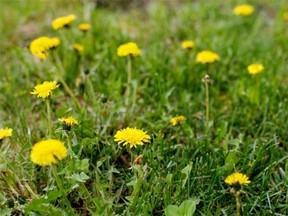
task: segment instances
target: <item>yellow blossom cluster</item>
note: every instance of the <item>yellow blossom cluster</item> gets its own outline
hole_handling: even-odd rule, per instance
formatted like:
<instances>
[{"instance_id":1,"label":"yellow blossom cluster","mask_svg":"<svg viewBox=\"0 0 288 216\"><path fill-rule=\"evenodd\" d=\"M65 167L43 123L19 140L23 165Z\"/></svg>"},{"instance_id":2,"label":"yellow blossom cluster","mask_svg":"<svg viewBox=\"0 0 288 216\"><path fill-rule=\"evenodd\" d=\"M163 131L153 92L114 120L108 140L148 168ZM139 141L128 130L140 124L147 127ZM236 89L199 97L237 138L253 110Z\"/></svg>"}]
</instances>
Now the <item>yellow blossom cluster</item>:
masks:
<instances>
[{"instance_id":1,"label":"yellow blossom cluster","mask_svg":"<svg viewBox=\"0 0 288 216\"><path fill-rule=\"evenodd\" d=\"M184 42L183 40L181 44L182 48L183 49L190 49L194 48L195 44L194 41L190 40L184 40Z\"/></svg>"},{"instance_id":2,"label":"yellow blossom cluster","mask_svg":"<svg viewBox=\"0 0 288 216\"><path fill-rule=\"evenodd\" d=\"M32 148L31 155L31 159L33 163L42 166L46 166L57 163L58 160L63 160L67 155L67 150L63 143L61 141L53 139L46 139L48 140L43 140L35 144Z\"/></svg>"},{"instance_id":3,"label":"yellow blossom cluster","mask_svg":"<svg viewBox=\"0 0 288 216\"><path fill-rule=\"evenodd\" d=\"M55 48L60 45L60 39L56 37L51 38L44 36L42 37L40 37L34 40L30 43L30 51L33 55L42 60L48 59L47 58L48 54L48 50Z\"/></svg>"},{"instance_id":4,"label":"yellow blossom cluster","mask_svg":"<svg viewBox=\"0 0 288 216\"><path fill-rule=\"evenodd\" d=\"M234 8L233 12L235 15L242 16L251 16L249 15L253 14L254 10L254 8L252 5L246 4L241 4L243 5L239 5Z\"/></svg>"},{"instance_id":5,"label":"yellow blossom cluster","mask_svg":"<svg viewBox=\"0 0 288 216\"><path fill-rule=\"evenodd\" d=\"M205 50L200 52L196 55L196 62L204 64L208 63L212 63L216 61L219 61L220 60L220 56L216 53L213 52L209 50Z\"/></svg>"},{"instance_id":6,"label":"yellow blossom cluster","mask_svg":"<svg viewBox=\"0 0 288 216\"><path fill-rule=\"evenodd\" d=\"M137 44L133 42L128 42L130 43L126 43L119 46L117 50L117 55L121 57L132 56L138 56L142 53L141 52Z\"/></svg>"},{"instance_id":7,"label":"yellow blossom cluster","mask_svg":"<svg viewBox=\"0 0 288 216\"><path fill-rule=\"evenodd\" d=\"M73 45L73 49L78 53L82 53L84 50L84 46L83 45L78 43L74 43Z\"/></svg>"},{"instance_id":8,"label":"yellow blossom cluster","mask_svg":"<svg viewBox=\"0 0 288 216\"><path fill-rule=\"evenodd\" d=\"M43 83L35 86L32 92L29 93L33 94L38 95L36 96L44 99L51 95L52 94L52 90L53 90L59 87L59 83L58 85L56 81L44 81Z\"/></svg>"},{"instance_id":9,"label":"yellow blossom cluster","mask_svg":"<svg viewBox=\"0 0 288 216\"><path fill-rule=\"evenodd\" d=\"M254 75L260 73L264 70L264 66L263 65L258 63L253 63L255 64L250 64L247 69L249 73L250 74Z\"/></svg>"},{"instance_id":10,"label":"yellow blossom cluster","mask_svg":"<svg viewBox=\"0 0 288 216\"><path fill-rule=\"evenodd\" d=\"M180 116L178 116L171 119L170 122L173 126L177 125L177 124L186 120L186 117L182 115Z\"/></svg>"},{"instance_id":11,"label":"yellow blossom cluster","mask_svg":"<svg viewBox=\"0 0 288 216\"><path fill-rule=\"evenodd\" d=\"M91 25L88 23L82 23L78 25L78 29L81 31L86 32L90 30L91 29Z\"/></svg>"},{"instance_id":12,"label":"yellow blossom cluster","mask_svg":"<svg viewBox=\"0 0 288 216\"><path fill-rule=\"evenodd\" d=\"M131 148L135 147L138 145L144 145L145 142L150 142L151 137L145 132L139 129L135 128L129 128L129 127L118 131L117 132L114 137L115 138L114 140L120 144L127 145L131 146L129 147Z\"/></svg>"},{"instance_id":13,"label":"yellow blossom cluster","mask_svg":"<svg viewBox=\"0 0 288 216\"><path fill-rule=\"evenodd\" d=\"M230 185L235 185L239 184L237 185L247 184L251 183L251 182L246 175L238 172L232 174L227 177L226 176L225 183L226 183Z\"/></svg>"},{"instance_id":14,"label":"yellow blossom cluster","mask_svg":"<svg viewBox=\"0 0 288 216\"><path fill-rule=\"evenodd\" d=\"M68 116L70 117L66 117L58 118L59 121L64 123L65 124L69 126L77 125L80 123L72 116Z\"/></svg>"},{"instance_id":15,"label":"yellow blossom cluster","mask_svg":"<svg viewBox=\"0 0 288 216\"><path fill-rule=\"evenodd\" d=\"M69 27L71 24L76 18L77 17L73 14L70 15L66 16L64 16L60 17L55 19L55 21L54 19L52 23L52 27L55 31L56 30Z\"/></svg>"},{"instance_id":16,"label":"yellow blossom cluster","mask_svg":"<svg viewBox=\"0 0 288 216\"><path fill-rule=\"evenodd\" d=\"M4 129L0 129L0 140L4 140L2 139L12 136L12 131L14 131L10 128L6 128Z\"/></svg>"}]
</instances>

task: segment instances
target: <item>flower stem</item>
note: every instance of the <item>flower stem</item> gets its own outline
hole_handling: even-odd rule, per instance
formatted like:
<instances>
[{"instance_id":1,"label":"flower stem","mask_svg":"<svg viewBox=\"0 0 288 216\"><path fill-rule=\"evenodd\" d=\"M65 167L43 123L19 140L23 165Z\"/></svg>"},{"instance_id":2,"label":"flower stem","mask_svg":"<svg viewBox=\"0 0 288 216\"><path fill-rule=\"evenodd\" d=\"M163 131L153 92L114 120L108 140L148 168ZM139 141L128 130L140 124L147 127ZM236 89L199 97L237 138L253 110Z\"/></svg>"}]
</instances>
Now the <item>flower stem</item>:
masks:
<instances>
[{"instance_id":1,"label":"flower stem","mask_svg":"<svg viewBox=\"0 0 288 216\"><path fill-rule=\"evenodd\" d=\"M240 192L237 191L235 194L236 204L236 216L240 216L240 209L241 205L240 198Z\"/></svg>"},{"instance_id":2,"label":"flower stem","mask_svg":"<svg viewBox=\"0 0 288 216\"><path fill-rule=\"evenodd\" d=\"M205 86L206 98L205 102L206 106L206 125L205 123L206 131L206 135L208 135L209 131L209 83L207 82L205 82Z\"/></svg>"},{"instance_id":3,"label":"flower stem","mask_svg":"<svg viewBox=\"0 0 288 216\"><path fill-rule=\"evenodd\" d=\"M62 199L64 202L67 208L68 208L71 215L75 215L74 211L67 197L67 195L64 190L62 183L58 175L56 166L53 163L51 166L52 172L56 181L58 187L62 195Z\"/></svg>"},{"instance_id":4,"label":"flower stem","mask_svg":"<svg viewBox=\"0 0 288 216\"><path fill-rule=\"evenodd\" d=\"M58 67L58 77L65 90L69 95L75 103L79 109L81 109L81 105L80 103L72 91L69 87L64 78L63 77L64 73L65 75L65 71L62 63L57 53L55 53L55 60Z\"/></svg>"},{"instance_id":5,"label":"flower stem","mask_svg":"<svg viewBox=\"0 0 288 216\"><path fill-rule=\"evenodd\" d=\"M52 136L52 132L51 117L51 112L50 99L48 99L46 100L47 112L48 126L49 134L50 139Z\"/></svg>"},{"instance_id":6,"label":"flower stem","mask_svg":"<svg viewBox=\"0 0 288 216\"><path fill-rule=\"evenodd\" d=\"M129 56L128 55L127 70L127 83L125 95L125 104L128 105L130 97L130 91L132 76L132 60L131 58L133 57Z\"/></svg>"}]
</instances>

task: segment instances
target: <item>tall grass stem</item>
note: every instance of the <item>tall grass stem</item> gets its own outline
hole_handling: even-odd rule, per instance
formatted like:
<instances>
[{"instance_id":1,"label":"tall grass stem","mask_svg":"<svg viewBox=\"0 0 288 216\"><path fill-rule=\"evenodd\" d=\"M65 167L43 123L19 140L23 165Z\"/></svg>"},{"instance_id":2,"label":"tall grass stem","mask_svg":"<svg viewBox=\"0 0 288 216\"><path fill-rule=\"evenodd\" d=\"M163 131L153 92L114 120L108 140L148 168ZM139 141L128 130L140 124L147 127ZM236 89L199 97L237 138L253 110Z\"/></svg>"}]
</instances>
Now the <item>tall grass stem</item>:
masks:
<instances>
[{"instance_id":1,"label":"tall grass stem","mask_svg":"<svg viewBox=\"0 0 288 216\"><path fill-rule=\"evenodd\" d=\"M127 83L125 95L125 105L127 106L129 105L130 97L131 86L132 74L132 57L130 56L128 56L127 67Z\"/></svg>"}]
</instances>

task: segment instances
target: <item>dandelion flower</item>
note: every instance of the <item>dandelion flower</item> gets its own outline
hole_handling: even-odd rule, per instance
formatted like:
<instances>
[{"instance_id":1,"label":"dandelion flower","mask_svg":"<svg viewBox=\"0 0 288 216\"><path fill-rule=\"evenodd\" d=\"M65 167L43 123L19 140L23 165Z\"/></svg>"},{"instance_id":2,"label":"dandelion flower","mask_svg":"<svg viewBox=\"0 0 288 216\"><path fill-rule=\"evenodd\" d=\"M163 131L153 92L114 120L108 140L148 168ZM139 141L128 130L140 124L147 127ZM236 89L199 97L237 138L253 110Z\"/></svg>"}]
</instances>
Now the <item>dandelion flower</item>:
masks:
<instances>
[{"instance_id":1,"label":"dandelion flower","mask_svg":"<svg viewBox=\"0 0 288 216\"><path fill-rule=\"evenodd\" d=\"M49 47L51 49L53 49L59 46L60 44L61 43L59 38L57 37L53 37L55 38L50 38L50 42Z\"/></svg>"},{"instance_id":2,"label":"dandelion flower","mask_svg":"<svg viewBox=\"0 0 288 216\"><path fill-rule=\"evenodd\" d=\"M181 122L186 120L186 117L182 115L180 116L175 117L170 120L170 123L174 126Z\"/></svg>"},{"instance_id":3,"label":"dandelion flower","mask_svg":"<svg viewBox=\"0 0 288 216\"><path fill-rule=\"evenodd\" d=\"M78 43L74 43L76 44L73 44L73 48L76 52L81 53L84 51L84 46Z\"/></svg>"},{"instance_id":4,"label":"dandelion flower","mask_svg":"<svg viewBox=\"0 0 288 216\"><path fill-rule=\"evenodd\" d=\"M117 144L129 145L131 149L132 148L135 147L138 145L144 145L145 142L150 142L151 137L145 132L142 130L134 128L129 128L128 126L128 128L117 131L117 132L114 137L115 139L113 140L119 143Z\"/></svg>"},{"instance_id":5,"label":"dandelion flower","mask_svg":"<svg viewBox=\"0 0 288 216\"><path fill-rule=\"evenodd\" d=\"M254 7L252 5L246 4L241 4L243 5L239 5L234 8L233 12L235 15L242 16L247 16L251 15L254 11Z\"/></svg>"},{"instance_id":6,"label":"dandelion flower","mask_svg":"<svg viewBox=\"0 0 288 216\"><path fill-rule=\"evenodd\" d=\"M283 20L288 21L288 12L285 12L282 16Z\"/></svg>"},{"instance_id":7,"label":"dandelion flower","mask_svg":"<svg viewBox=\"0 0 288 216\"><path fill-rule=\"evenodd\" d=\"M232 174L227 177L226 176L225 183L226 183L230 185L238 185L247 184L251 183L251 182L246 175L238 172Z\"/></svg>"},{"instance_id":8,"label":"dandelion flower","mask_svg":"<svg viewBox=\"0 0 288 216\"><path fill-rule=\"evenodd\" d=\"M0 141L4 139L5 138L12 136L12 131L14 131L10 128L6 128L4 129L0 129Z\"/></svg>"},{"instance_id":9,"label":"dandelion flower","mask_svg":"<svg viewBox=\"0 0 288 216\"><path fill-rule=\"evenodd\" d=\"M247 69L249 73L250 74L254 74L252 75L260 73L264 70L264 66L262 64L254 63L255 64L250 64Z\"/></svg>"},{"instance_id":10,"label":"dandelion flower","mask_svg":"<svg viewBox=\"0 0 288 216\"><path fill-rule=\"evenodd\" d=\"M53 49L60 45L60 39L56 37L52 38L51 38L44 36L42 37L40 37L32 41L29 48L31 53L35 56L41 60L43 60L47 59L49 49Z\"/></svg>"},{"instance_id":11,"label":"dandelion flower","mask_svg":"<svg viewBox=\"0 0 288 216\"><path fill-rule=\"evenodd\" d=\"M70 127L74 125L78 125L80 123L72 116L68 116L70 117L66 117L58 118L59 121L62 122L68 126L70 126Z\"/></svg>"},{"instance_id":12,"label":"dandelion flower","mask_svg":"<svg viewBox=\"0 0 288 216\"><path fill-rule=\"evenodd\" d=\"M142 53L141 52L136 43L132 42L128 42L130 43L123 44L118 47L117 51L117 55L120 57L125 57L130 55L133 56L138 56Z\"/></svg>"},{"instance_id":13,"label":"dandelion flower","mask_svg":"<svg viewBox=\"0 0 288 216\"><path fill-rule=\"evenodd\" d=\"M86 32L91 29L91 25L88 23L81 23L80 25L79 23L78 29L84 32Z\"/></svg>"},{"instance_id":14,"label":"dandelion flower","mask_svg":"<svg viewBox=\"0 0 288 216\"><path fill-rule=\"evenodd\" d=\"M198 53L197 54L196 58L196 62L204 64L208 63L212 63L216 61L219 61L220 59L219 55L218 54L208 50L203 50L205 51L202 51Z\"/></svg>"},{"instance_id":15,"label":"dandelion flower","mask_svg":"<svg viewBox=\"0 0 288 216\"><path fill-rule=\"evenodd\" d=\"M58 85L56 81L46 81L42 84L36 85L33 90L34 91L30 92L32 94L36 94L38 96L36 97L40 97L44 99L51 95L53 90L59 87L59 83Z\"/></svg>"},{"instance_id":16,"label":"dandelion flower","mask_svg":"<svg viewBox=\"0 0 288 216\"><path fill-rule=\"evenodd\" d=\"M67 155L67 150L63 143L61 141L53 139L47 139L49 140L44 140L37 143L32 147L31 155L31 159L33 163L41 166L46 166L57 163L57 161L63 160Z\"/></svg>"},{"instance_id":17,"label":"dandelion flower","mask_svg":"<svg viewBox=\"0 0 288 216\"><path fill-rule=\"evenodd\" d=\"M53 20L52 24L52 28L55 30L56 30L69 27L71 24L76 18L76 16L72 14L71 15L60 17L54 20Z\"/></svg>"},{"instance_id":18,"label":"dandelion flower","mask_svg":"<svg viewBox=\"0 0 288 216\"><path fill-rule=\"evenodd\" d=\"M194 41L190 40L186 40L182 41L182 42L181 46L182 44L182 49L191 49L195 47Z\"/></svg>"}]
</instances>

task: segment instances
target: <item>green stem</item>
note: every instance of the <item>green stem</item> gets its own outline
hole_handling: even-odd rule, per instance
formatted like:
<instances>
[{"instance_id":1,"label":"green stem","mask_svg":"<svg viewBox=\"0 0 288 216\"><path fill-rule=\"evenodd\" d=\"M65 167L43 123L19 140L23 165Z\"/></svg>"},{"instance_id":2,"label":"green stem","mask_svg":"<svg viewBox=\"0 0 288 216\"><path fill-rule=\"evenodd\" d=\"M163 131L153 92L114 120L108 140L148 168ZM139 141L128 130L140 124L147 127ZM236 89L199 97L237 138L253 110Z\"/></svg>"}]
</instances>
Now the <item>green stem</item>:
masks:
<instances>
[{"instance_id":1,"label":"green stem","mask_svg":"<svg viewBox=\"0 0 288 216\"><path fill-rule=\"evenodd\" d=\"M52 136L52 132L51 117L51 112L50 99L48 99L46 100L47 112L48 126L49 134L49 138L53 137Z\"/></svg>"},{"instance_id":2,"label":"green stem","mask_svg":"<svg viewBox=\"0 0 288 216\"><path fill-rule=\"evenodd\" d=\"M241 205L240 198L240 194L238 191L235 193L236 205L236 216L240 216L240 209Z\"/></svg>"},{"instance_id":3,"label":"green stem","mask_svg":"<svg viewBox=\"0 0 288 216\"><path fill-rule=\"evenodd\" d=\"M132 60L131 58L133 57L129 56L128 55L127 70L127 83L125 95L126 99L125 97L125 104L128 105L130 97L130 93L131 89L130 91L132 76Z\"/></svg>"},{"instance_id":4,"label":"green stem","mask_svg":"<svg viewBox=\"0 0 288 216\"><path fill-rule=\"evenodd\" d=\"M205 84L206 98L205 102L206 106L206 125L205 123L206 131L206 135L208 135L209 131L209 84L207 81Z\"/></svg>"},{"instance_id":5,"label":"green stem","mask_svg":"<svg viewBox=\"0 0 288 216\"><path fill-rule=\"evenodd\" d=\"M57 53L55 53L55 60L58 67L58 72L59 70L58 77L58 78L60 82L63 86L65 90L69 95L75 103L79 109L81 109L81 105L77 98L76 97L73 92L68 85L63 77L63 76L65 73L65 71L61 61Z\"/></svg>"},{"instance_id":6,"label":"green stem","mask_svg":"<svg viewBox=\"0 0 288 216\"><path fill-rule=\"evenodd\" d=\"M66 194L61 181L58 175L56 165L52 164L51 166L52 172L56 181L58 187L62 195L62 199L64 202L67 208L68 208L71 215L75 215L74 211L67 197L67 194Z\"/></svg>"},{"instance_id":7,"label":"green stem","mask_svg":"<svg viewBox=\"0 0 288 216\"><path fill-rule=\"evenodd\" d=\"M70 134L66 133L67 139L67 141L68 149L70 149L72 152L72 148L69 135Z\"/></svg>"}]
</instances>

